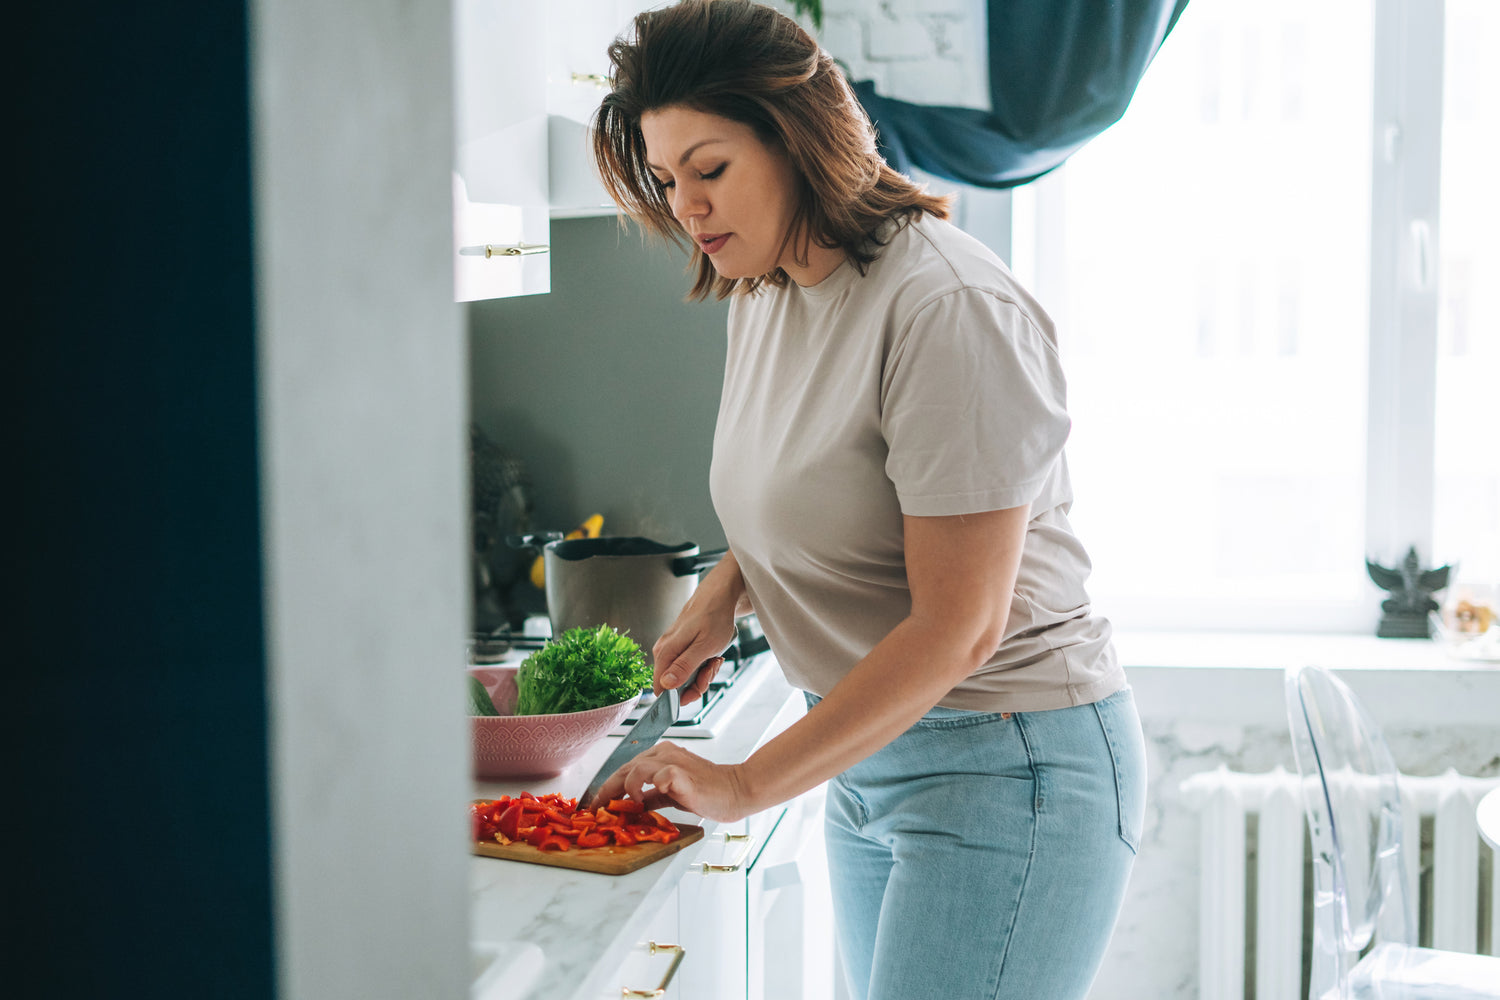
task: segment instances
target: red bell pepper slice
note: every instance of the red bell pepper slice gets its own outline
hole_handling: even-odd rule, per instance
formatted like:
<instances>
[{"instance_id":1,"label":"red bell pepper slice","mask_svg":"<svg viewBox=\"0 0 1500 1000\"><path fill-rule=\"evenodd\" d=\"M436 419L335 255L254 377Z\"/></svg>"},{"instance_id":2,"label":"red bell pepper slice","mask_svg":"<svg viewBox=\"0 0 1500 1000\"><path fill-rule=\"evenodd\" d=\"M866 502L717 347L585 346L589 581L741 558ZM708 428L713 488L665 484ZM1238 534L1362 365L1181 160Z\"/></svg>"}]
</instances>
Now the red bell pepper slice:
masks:
<instances>
[{"instance_id":1,"label":"red bell pepper slice","mask_svg":"<svg viewBox=\"0 0 1500 1000\"><path fill-rule=\"evenodd\" d=\"M638 842L637 838L632 834L623 826L611 826L609 830L617 846L631 846Z\"/></svg>"},{"instance_id":2,"label":"red bell pepper slice","mask_svg":"<svg viewBox=\"0 0 1500 1000\"><path fill-rule=\"evenodd\" d=\"M644 812L644 804L638 801L627 799L616 799L609 801L607 807L609 811L621 814L638 814Z\"/></svg>"},{"instance_id":3,"label":"red bell pepper slice","mask_svg":"<svg viewBox=\"0 0 1500 1000\"><path fill-rule=\"evenodd\" d=\"M513 840L519 839L521 835L520 830L523 825L535 825L522 823L522 811L520 805L512 804L505 809L496 820L495 825L496 830Z\"/></svg>"},{"instance_id":4,"label":"red bell pepper slice","mask_svg":"<svg viewBox=\"0 0 1500 1000\"><path fill-rule=\"evenodd\" d=\"M540 850L544 851L551 850L568 851L570 848L570 844L567 838L554 834L548 833L535 845Z\"/></svg>"},{"instance_id":5,"label":"red bell pepper slice","mask_svg":"<svg viewBox=\"0 0 1500 1000\"><path fill-rule=\"evenodd\" d=\"M607 846L610 842L610 838L605 833L594 831L580 833L576 842L580 848L591 848Z\"/></svg>"}]
</instances>

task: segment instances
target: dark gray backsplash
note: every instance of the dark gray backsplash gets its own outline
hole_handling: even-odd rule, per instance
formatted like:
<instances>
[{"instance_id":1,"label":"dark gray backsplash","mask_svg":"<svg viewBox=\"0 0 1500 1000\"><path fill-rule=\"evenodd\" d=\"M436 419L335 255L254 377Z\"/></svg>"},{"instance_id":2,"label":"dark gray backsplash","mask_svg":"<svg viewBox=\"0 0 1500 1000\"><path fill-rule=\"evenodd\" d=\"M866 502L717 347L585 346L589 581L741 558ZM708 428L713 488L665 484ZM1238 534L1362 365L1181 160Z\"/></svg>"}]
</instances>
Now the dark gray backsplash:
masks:
<instances>
[{"instance_id":1,"label":"dark gray backsplash","mask_svg":"<svg viewBox=\"0 0 1500 1000\"><path fill-rule=\"evenodd\" d=\"M683 299L691 284L684 251L652 239L644 243L633 224L622 230L614 217L552 220L552 293L475 303L469 306L472 415L484 432L527 466L534 482L536 528L568 531L594 512L603 514L606 535L642 535L669 542L692 541L705 548L723 545L723 535L710 503L707 481L713 430L721 389L728 302L688 303Z\"/></svg>"}]
</instances>

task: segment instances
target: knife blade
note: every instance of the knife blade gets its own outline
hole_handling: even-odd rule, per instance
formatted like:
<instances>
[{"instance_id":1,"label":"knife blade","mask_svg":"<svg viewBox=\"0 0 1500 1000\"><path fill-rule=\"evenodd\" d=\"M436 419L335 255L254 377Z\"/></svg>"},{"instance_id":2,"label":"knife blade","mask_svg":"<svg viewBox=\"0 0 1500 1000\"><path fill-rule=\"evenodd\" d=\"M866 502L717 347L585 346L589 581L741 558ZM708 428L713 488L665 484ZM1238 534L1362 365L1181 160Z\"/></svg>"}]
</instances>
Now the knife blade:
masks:
<instances>
[{"instance_id":1,"label":"knife blade","mask_svg":"<svg viewBox=\"0 0 1500 1000\"><path fill-rule=\"evenodd\" d=\"M593 801L606 782L619 768L655 744L680 716L680 692L675 687L660 694L621 739L620 744L614 749L588 784L577 802L583 806ZM681 687L691 687L704 665L700 665Z\"/></svg>"}]
</instances>

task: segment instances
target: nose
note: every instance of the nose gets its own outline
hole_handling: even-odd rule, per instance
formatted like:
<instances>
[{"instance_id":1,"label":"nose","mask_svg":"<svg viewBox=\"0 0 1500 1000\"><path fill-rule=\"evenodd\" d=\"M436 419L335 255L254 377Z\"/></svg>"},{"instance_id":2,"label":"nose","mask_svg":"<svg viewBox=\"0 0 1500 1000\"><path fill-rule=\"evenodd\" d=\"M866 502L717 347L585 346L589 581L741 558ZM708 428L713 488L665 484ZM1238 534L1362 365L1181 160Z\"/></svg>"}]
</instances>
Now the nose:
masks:
<instances>
[{"instance_id":1,"label":"nose","mask_svg":"<svg viewBox=\"0 0 1500 1000\"><path fill-rule=\"evenodd\" d=\"M700 186L682 181L678 181L675 186L672 208L674 216L679 222L685 225L691 219L705 214L707 210L707 201Z\"/></svg>"}]
</instances>

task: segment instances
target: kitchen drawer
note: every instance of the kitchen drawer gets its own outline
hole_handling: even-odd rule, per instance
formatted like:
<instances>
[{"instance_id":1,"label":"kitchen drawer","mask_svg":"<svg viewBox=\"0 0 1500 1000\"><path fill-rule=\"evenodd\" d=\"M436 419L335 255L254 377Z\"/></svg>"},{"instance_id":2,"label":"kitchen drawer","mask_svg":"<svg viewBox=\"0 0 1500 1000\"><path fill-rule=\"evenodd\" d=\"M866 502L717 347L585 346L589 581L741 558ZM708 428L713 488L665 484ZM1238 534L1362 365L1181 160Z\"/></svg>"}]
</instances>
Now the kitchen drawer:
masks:
<instances>
[{"instance_id":1,"label":"kitchen drawer","mask_svg":"<svg viewBox=\"0 0 1500 1000\"><path fill-rule=\"evenodd\" d=\"M653 997L656 989L664 987L663 1000L682 1000L696 995L682 990L682 976L689 961L679 937L679 891L674 891L660 910L644 927L636 943L632 945L617 972L597 995L602 1000L616 1000L634 996Z\"/></svg>"}]
</instances>

